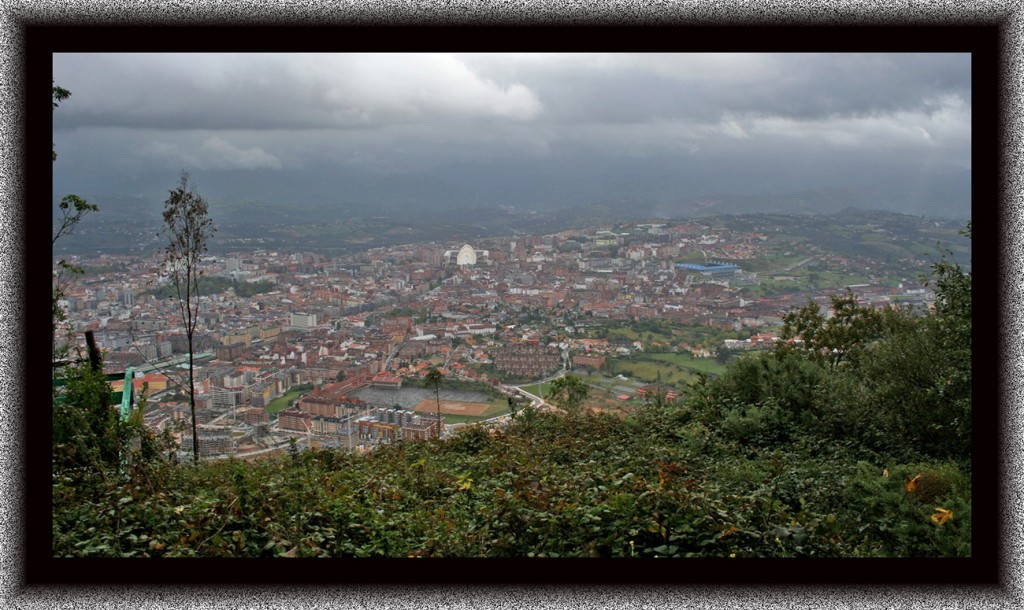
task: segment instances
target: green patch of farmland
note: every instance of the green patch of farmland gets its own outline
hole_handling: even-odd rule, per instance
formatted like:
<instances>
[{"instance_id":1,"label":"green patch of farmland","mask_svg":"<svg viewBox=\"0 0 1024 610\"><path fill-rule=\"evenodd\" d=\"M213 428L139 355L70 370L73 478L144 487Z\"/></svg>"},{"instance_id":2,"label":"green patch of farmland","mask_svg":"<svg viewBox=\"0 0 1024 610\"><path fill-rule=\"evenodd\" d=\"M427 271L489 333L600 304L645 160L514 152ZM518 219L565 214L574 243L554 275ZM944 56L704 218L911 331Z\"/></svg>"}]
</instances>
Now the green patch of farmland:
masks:
<instances>
[{"instance_id":1,"label":"green patch of farmland","mask_svg":"<svg viewBox=\"0 0 1024 610\"><path fill-rule=\"evenodd\" d=\"M723 373L727 370L727 366L720 363L716 360L708 358L696 358L686 353L651 353L649 354L643 354L643 358L671 363L680 368L712 375L719 375Z\"/></svg>"},{"instance_id":2,"label":"green patch of farmland","mask_svg":"<svg viewBox=\"0 0 1024 610\"><path fill-rule=\"evenodd\" d=\"M296 390L292 390L277 398L276 398L269 403L266 408L268 414L273 415L289 407L292 402L308 391L304 389L300 389Z\"/></svg>"},{"instance_id":3,"label":"green patch of farmland","mask_svg":"<svg viewBox=\"0 0 1024 610\"><path fill-rule=\"evenodd\" d=\"M610 369L612 373L625 375L645 383L660 383L672 387L681 388L695 381L698 374L717 375L725 371L726 367L715 360L694 358L688 354L678 353L638 353L626 358L618 358L610 361Z\"/></svg>"}]
</instances>

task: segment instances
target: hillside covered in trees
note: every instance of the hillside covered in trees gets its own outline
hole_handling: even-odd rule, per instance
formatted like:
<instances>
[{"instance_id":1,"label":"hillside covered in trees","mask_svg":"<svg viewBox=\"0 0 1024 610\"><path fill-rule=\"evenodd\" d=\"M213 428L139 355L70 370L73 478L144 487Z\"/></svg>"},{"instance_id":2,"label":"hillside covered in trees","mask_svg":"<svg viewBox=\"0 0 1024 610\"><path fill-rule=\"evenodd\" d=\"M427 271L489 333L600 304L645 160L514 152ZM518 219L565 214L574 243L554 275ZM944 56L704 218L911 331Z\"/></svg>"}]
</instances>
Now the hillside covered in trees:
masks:
<instances>
[{"instance_id":1,"label":"hillside covered in trees","mask_svg":"<svg viewBox=\"0 0 1024 610\"><path fill-rule=\"evenodd\" d=\"M723 557L970 557L972 552L972 370L971 277L954 264L942 261L933 269L938 299L934 312L866 309L837 294L830 319L811 304L788 315L782 332L786 340L772 352L742 357L715 379L701 378L673 402L657 395L626 416L581 412L565 394L551 398L564 408L559 412L519 411L506 429L470 427L445 440L398 443L361 456L334 450L291 451L289 455L252 461L176 463L165 439L146 433L137 417L123 422L106 406L107 388L87 367L69 369L65 393L54 407L53 554L58 557Z\"/></svg>"}]
</instances>

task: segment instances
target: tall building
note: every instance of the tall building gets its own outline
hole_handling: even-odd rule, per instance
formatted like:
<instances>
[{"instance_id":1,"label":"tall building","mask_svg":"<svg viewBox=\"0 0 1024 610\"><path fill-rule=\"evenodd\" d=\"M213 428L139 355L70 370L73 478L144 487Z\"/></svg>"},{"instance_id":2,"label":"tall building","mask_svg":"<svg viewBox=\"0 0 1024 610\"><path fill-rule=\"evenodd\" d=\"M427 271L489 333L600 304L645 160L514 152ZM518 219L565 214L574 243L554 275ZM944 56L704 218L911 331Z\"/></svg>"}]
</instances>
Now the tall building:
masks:
<instances>
[{"instance_id":1,"label":"tall building","mask_svg":"<svg viewBox=\"0 0 1024 610\"><path fill-rule=\"evenodd\" d=\"M307 329L315 327L317 324L317 314L295 313L290 313L290 325L296 328Z\"/></svg>"}]
</instances>

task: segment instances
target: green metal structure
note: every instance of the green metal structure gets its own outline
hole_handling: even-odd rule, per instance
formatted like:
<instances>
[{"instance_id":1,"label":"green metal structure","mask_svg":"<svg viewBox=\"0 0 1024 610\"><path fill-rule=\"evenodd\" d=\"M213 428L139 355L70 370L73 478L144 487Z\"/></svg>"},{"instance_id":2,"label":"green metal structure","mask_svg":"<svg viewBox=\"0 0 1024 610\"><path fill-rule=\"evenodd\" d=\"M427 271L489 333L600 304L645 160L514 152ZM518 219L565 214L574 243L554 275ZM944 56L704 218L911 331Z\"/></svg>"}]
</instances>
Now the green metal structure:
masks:
<instances>
[{"instance_id":1,"label":"green metal structure","mask_svg":"<svg viewBox=\"0 0 1024 610\"><path fill-rule=\"evenodd\" d=\"M134 371L132 367L128 367L125 373L124 382L120 404L120 414L122 421L126 421L129 417L134 403L134 386L133 382L134 376Z\"/></svg>"}]
</instances>

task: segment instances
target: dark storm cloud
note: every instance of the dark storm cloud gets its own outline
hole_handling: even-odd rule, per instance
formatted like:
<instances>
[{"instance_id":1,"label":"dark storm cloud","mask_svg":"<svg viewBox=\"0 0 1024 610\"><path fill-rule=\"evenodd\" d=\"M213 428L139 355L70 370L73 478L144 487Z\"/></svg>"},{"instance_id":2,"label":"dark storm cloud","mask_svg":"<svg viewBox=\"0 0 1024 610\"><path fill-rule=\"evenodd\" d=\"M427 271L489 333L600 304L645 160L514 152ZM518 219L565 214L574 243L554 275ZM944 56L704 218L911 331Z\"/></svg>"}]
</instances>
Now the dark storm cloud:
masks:
<instances>
[{"instance_id":1,"label":"dark storm cloud","mask_svg":"<svg viewBox=\"0 0 1024 610\"><path fill-rule=\"evenodd\" d=\"M726 113L752 113L802 119L819 119L839 115L861 116L876 113L927 109L929 101L951 95L970 101L970 57L964 54L793 54L696 54L664 55L556 56L516 63L485 56L469 56L470 64L520 81L535 90L550 110L564 120L633 121L656 118L683 118L712 123Z\"/></svg>"},{"instance_id":2,"label":"dark storm cloud","mask_svg":"<svg viewBox=\"0 0 1024 610\"><path fill-rule=\"evenodd\" d=\"M531 116L538 104L521 86L497 87L473 74L456 58L438 55L397 56L393 55L281 54L158 54L104 55L92 54L55 57L55 79L74 92L76 106L60 114L58 127L92 126L173 129L255 129L363 128L388 124L483 114L514 119Z\"/></svg>"},{"instance_id":3,"label":"dark storm cloud","mask_svg":"<svg viewBox=\"0 0 1024 610\"><path fill-rule=\"evenodd\" d=\"M538 164L550 173L551 193L568 193L584 180L620 191L605 178L615 166L702 168L681 182L668 171L649 177L656 192L699 191L722 184L739 193L783 185L792 177L793 189L828 178L843 185L874 180L864 168L883 167L908 175L970 170L970 56L965 54L341 54L177 54L55 55L54 80L74 94L55 113L54 143L61 156L55 167L55 185L87 180L112 184L151 172L277 172L300 171L324 176L324 185L341 169L375 174L432 173L475 184L479 191L501 192L532 177Z\"/></svg>"},{"instance_id":4,"label":"dark storm cloud","mask_svg":"<svg viewBox=\"0 0 1024 610\"><path fill-rule=\"evenodd\" d=\"M757 113L806 120L848 116L860 117L899 112L931 112L942 97L954 96L969 103L970 97L969 57L965 55L879 54L850 55L830 54L821 55L793 54L769 56L763 76L748 87L740 87L726 95L718 95L712 90L706 91L706 98L722 104L735 112Z\"/></svg>"},{"instance_id":5,"label":"dark storm cloud","mask_svg":"<svg viewBox=\"0 0 1024 610\"><path fill-rule=\"evenodd\" d=\"M549 55L545 56L347 55L116 54L112 55L59 55L55 61L55 75L76 93L75 106L60 115L58 126L113 126L188 129L356 128L398 122L481 117L589 122L638 122L672 118L712 123L726 113L749 113L805 119L925 110L944 95L970 101L969 55L879 54Z\"/></svg>"}]
</instances>

